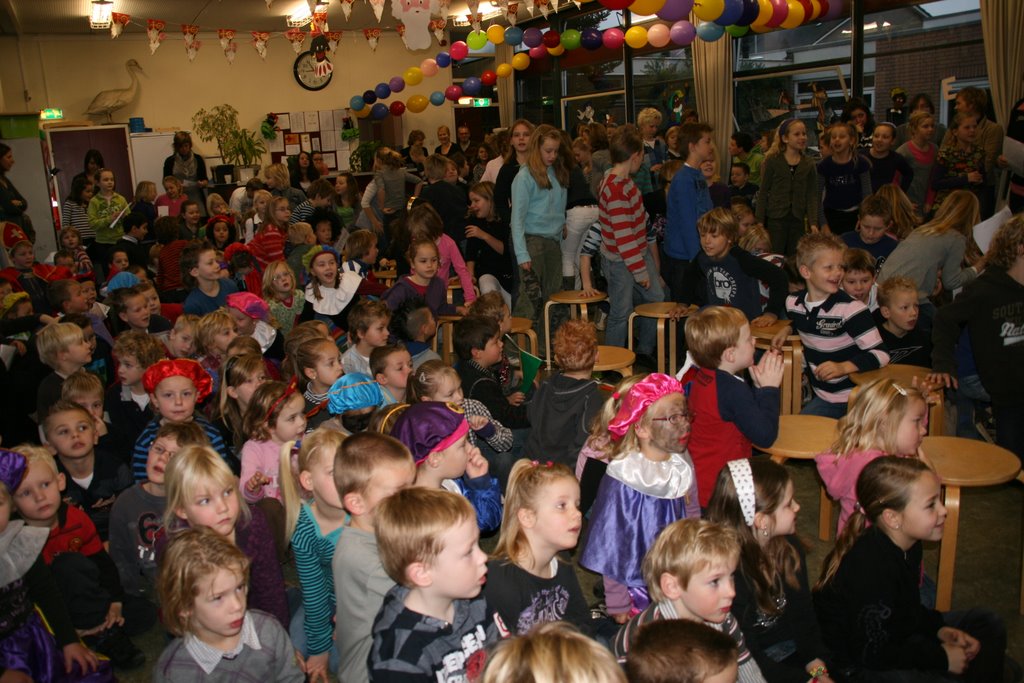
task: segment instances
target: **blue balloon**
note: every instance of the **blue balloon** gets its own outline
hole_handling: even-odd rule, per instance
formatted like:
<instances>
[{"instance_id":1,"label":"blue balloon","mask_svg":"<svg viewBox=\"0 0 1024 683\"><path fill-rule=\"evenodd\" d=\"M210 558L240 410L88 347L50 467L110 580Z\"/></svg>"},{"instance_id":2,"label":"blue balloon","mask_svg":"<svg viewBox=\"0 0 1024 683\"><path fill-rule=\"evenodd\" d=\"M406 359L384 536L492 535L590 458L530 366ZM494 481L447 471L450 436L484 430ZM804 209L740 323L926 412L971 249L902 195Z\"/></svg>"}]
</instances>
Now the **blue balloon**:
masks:
<instances>
[{"instance_id":1,"label":"blue balloon","mask_svg":"<svg viewBox=\"0 0 1024 683\"><path fill-rule=\"evenodd\" d=\"M480 93L482 85L480 78L473 76L465 78L461 86L465 94L471 96L475 96Z\"/></svg>"},{"instance_id":2,"label":"blue balloon","mask_svg":"<svg viewBox=\"0 0 1024 683\"><path fill-rule=\"evenodd\" d=\"M596 50L601 48L603 44L602 35L601 31L593 27L588 27L581 31L581 43L584 48L590 50Z\"/></svg>"},{"instance_id":3,"label":"blue balloon","mask_svg":"<svg viewBox=\"0 0 1024 683\"><path fill-rule=\"evenodd\" d=\"M722 14L713 22L723 27L733 25L742 18L745 9L743 0L725 0Z\"/></svg>"},{"instance_id":4,"label":"blue balloon","mask_svg":"<svg viewBox=\"0 0 1024 683\"><path fill-rule=\"evenodd\" d=\"M445 97L443 92L439 91L435 91L430 94L429 98L431 103L435 106L441 106L445 101Z\"/></svg>"},{"instance_id":5,"label":"blue balloon","mask_svg":"<svg viewBox=\"0 0 1024 683\"><path fill-rule=\"evenodd\" d=\"M447 68L451 63L451 58L448 52L440 52L436 55L435 60L438 66L442 68Z\"/></svg>"},{"instance_id":6,"label":"blue balloon","mask_svg":"<svg viewBox=\"0 0 1024 683\"><path fill-rule=\"evenodd\" d=\"M357 95L353 95L350 100L350 108L354 111L361 111L366 105L366 104L362 96Z\"/></svg>"},{"instance_id":7,"label":"blue balloon","mask_svg":"<svg viewBox=\"0 0 1024 683\"><path fill-rule=\"evenodd\" d=\"M363 93L362 98L365 104L371 105L377 101L377 96L373 90L368 90Z\"/></svg>"},{"instance_id":8,"label":"blue balloon","mask_svg":"<svg viewBox=\"0 0 1024 683\"><path fill-rule=\"evenodd\" d=\"M371 117L375 120L380 120L388 116L389 112L388 106L382 103L377 103L373 105L371 112Z\"/></svg>"},{"instance_id":9,"label":"blue balloon","mask_svg":"<svg viewBox=\"0 0 1024 683\"><path fill-rule=\"evenodd\" d=\"M388 98L391 94L391 90L388 84L382 82L375 85L374 91L378 98L382 100Z\"/></svg>"},{"instance_id":10,"label":"blue balloon","mask_svg":"<svg viewBox=\"0 0 1024 683\"><path fill-rule=\"evenodd\" d=\"M706 42L713 42L721 38L724 33L724 27L721 26L713 22L703 22L696 28L697 36Z\"/></svg>"},{"instance_id":11,"label":"blue balloon","mask_svg":"<svg viewBox=\"0 0 1024 683\"><path fill-rule=\"evenodd\" d=\"M523 30L515 26L506 27L504 35L505 42L513 46L517 46L522 43L523 37Z\"/></svg>"}]
</instances>

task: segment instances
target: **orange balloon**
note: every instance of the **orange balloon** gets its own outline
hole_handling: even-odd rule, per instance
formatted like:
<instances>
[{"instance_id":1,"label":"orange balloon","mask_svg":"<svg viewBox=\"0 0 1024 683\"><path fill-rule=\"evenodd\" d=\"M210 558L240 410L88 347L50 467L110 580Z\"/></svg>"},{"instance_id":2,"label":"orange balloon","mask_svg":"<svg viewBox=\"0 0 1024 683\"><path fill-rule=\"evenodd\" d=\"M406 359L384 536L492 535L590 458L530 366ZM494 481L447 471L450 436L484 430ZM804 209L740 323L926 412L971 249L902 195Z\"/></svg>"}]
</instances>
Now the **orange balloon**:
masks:
<instances>
[{"instance_id":1,"label":"orange balloon","mask_svg":"<svg viewBox=\"0 0 1024 683\"><path fill-rule=\"evenodd\" d=\"M354 112L357 118L367 118L370 114L372 107L368 106L364 106L363 108L359 110Z\"/></svg>"},{"instance_id":2,"label":"orange balloon","mask_svg":"<svg viewBox=\"0 0 1024 683\"><path fill-rule=\"evenodd\" d=\"M530 58L528 54L524 52L519 52L514 55L511 62L512 66L515 70L522 71L526 69L530 66Z\"/></svg>"},{"instance_id":3,"label":"orange balloon","mask_svg":"<svg viewBox=\"0 0 1024 683\"><path fill-rule=\"evenodd\" d=\"M811 21L817 19L821 15L822 11L822 6L820 0L809 0L812 9L810 13L806 18L805 21Z\"/></svg>"},{"instance_id":4,"label":"orange balloon","mask_svg":"<svg viewBox=\"0 0 1024 683\"><path fill-rule=\"evenodd\" d=\"M769 0L758 0L759 11L758 15L752 23L752 27L765 26L771 18L773 14L773 9Z\"/></svg>"},{"instance_id":5,"label":"orange balloon","mask_svg":"<svg viewBox=\"0 0 1024 683\"><path fill-rule=\"evenodd\" d=\"M559 56L565 53L565 47L560 44L552 48L546 48L548 53L552 56Z\"/></svg>"},{"instance_id":6,"label":"orange balloon","mask_svg":"<svg viewBox=\"0 0 1024 683\"><path fill-rule=\"evenodd\" d=\"M788 10L788 14L781 24L782 28L790 29L798 27L803 23L805 16L805 11L803 5L797 0L787 0Z\"/></svg>"},{"instance_id":7,"label":"orange balloon","mask_svg":"<svg viewBox=\"0 0 1024 683\"><path fill-rule=\"evenodd\" d=\"M510 64L506 63L501 63L496 68L496 72L499 77L505 78L509 76L513 73L513 68Z\"/></svg>"}]
</instances>

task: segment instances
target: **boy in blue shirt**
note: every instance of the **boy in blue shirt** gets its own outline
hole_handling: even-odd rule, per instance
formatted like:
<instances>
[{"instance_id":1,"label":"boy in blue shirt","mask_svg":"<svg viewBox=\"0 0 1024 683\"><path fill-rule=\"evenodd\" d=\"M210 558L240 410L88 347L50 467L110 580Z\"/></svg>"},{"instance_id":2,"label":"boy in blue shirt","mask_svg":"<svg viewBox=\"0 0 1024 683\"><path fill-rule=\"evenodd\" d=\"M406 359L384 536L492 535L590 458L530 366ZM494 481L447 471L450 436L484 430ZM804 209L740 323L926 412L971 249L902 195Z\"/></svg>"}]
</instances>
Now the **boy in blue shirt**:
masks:
<instances>
[{"instance_id":1,"label":"boy in blue shirt","mask_svg":"<svg viewBox=\"0 0 1024 683\"><path fill-rule=\"evenodd\" d=\"M673 301L682 301L683 280L689 263L697 254L700 248L697 226L698 218L713 208L707 183L699 166L713 156L712 129L709 125L701 123L684 123L680 128L679 138L681 144L688 150L684 166L673 178L669 189L667 203L667 222L665 232L663 270L671 292Z\"/></svg>"}]
</instances>

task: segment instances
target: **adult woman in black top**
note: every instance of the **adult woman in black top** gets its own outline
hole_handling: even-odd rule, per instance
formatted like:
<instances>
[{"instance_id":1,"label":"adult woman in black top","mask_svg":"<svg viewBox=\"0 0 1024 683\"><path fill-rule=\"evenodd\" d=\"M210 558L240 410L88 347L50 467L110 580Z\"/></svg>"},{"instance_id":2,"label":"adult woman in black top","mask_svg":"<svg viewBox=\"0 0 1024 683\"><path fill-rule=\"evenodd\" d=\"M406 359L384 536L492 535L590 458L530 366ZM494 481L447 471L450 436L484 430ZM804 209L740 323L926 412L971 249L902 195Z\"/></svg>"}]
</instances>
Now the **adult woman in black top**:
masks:
<instances>
[{"instance_id":1,"label":"adult woman in black top","mask_svg":"<svg viewBox=\"0 0 1024 683\"><path fill-rule=\"evenodd\" d=\"M7 176L15 161L13 151L8 145L0 143L0 221L8 221L23 227L30 239L34 239L34 233L31 229L31 223L26 220L25 212L27 208L27 202Z\"/></svg>"},{"instance_id":2,"label":"adult woman in black top","mask_svg":"<svg viewBox=\"0 0 1024 683\"><path fill-rule=\"evenodd\" d=\"M194 153L192 147L192 139L189 133L184 131L177 131L174 136L172 144L175 153L165 159L163 170L164 177L172 175L181 181L188 199L198 203L201 212L205 212L205 200L204 191L208 184L208 177L205 163L201 156Z\"/></svg>"},{"instance_id":3,"label":"adult woman in black top","mask_svg":"<svg viewBox=\"0 0 1024 683\"><path fill-rule=\"evenodd\" d=\"M294 162L289 162L290 184L293 188L305 191L311 183L319 178L320 174L318 170L312 162L311 155L306 151L300 151Z\"/></svg>"},{"instance_id":4,"label":"adult woman in black top","mask_svg":"<svg viewBox=\"0 0 1024 683\"><path fill-rule=\"evenodd\" d=\"M460 151L457 145L452 142L450 129L447 125L443 125L438 128L437 134L439 143L435 148L434 153L441 154L449 157L452 152Z\"/></svg>"}]
</instances>

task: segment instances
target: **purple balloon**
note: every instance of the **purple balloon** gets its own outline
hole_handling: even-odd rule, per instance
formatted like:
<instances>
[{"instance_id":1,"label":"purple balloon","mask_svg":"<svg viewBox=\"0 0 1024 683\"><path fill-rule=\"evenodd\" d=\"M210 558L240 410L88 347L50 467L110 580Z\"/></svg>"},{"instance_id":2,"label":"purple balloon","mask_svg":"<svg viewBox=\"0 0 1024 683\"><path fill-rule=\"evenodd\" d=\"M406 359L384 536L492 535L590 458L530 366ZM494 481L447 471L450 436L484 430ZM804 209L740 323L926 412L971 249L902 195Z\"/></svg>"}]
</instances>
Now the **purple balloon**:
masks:
<instances>
[{"instance_id":1,"label":"purple balloon","mask_svg":"<svg viewBox=\"0 0 1024 683\"><path fill-rule=\"evenodd\" d=\"M406 85L404 79L400 76L395 76L390 79L388 84L391 92L396 93L403 91Z\"/></svg>"},{"instance_id":2,"label":"purple balloon","mask_svg":"<svg viewBox=\"0 0 1024 683\"><path fill-rule=\"evenodd\" d=\"M391 90L388 84L381 82L373 89L378 98L383 100L390 96Z\"/></svg>"},{"instance_id":3,"label":"purple balloon","mask_svg":"<svg viewBox=\"0 0 1024 683\"><path fill-rule=\"evenodd\" d=\"M365 104L369 105L374 103L378 100L376 93L372 90L368 90L363 93L363 99Z\"/></svg>"},{"instance_id":4,"label":"purple balloon","mask_svg":"<svg viewBox=\"0 0 1024 683\"><path fill-rule=\"evenodd\" d=\"M723 27L733 25L742 17L744 10L743 0L724 0L723 13L713 22Z\"/></svg>"},{"instance_id":5,"label":"purple balloon","mask_svg":"<svg viewBox=\"0 0 1024 683\"><path fill-rule=\"evenodd\" d=\"M667 0L661 10L656 13L658 17L664 20L673 22L686 19L692 10L693 4L693 0Z\"/></svg>"},{"instance_id":6,"label":"purple balloon","mask_svg":"<svg viewBox=\"0 0 1024 683\"><path fill-rule=\"evenodd\" d=\"M535 27L527 28L523 33L523 43L528 47L533 48L542 45L543 41L543 36L541 30Z\"/></svg>"},{"instance_id":7,"label":"purple balloon","mask_svg":"<svg viewBox=\"0 0 1024 683\"><path fill-rule=\"evenodd\" d=\"M688 20L681 20L673 24L670 30L670 38L673 43L678 46L689 46L696 37L696 29Z\"/></svg>"},{"instance_id":8,"label":"purple balloon","mask_svg":"<svg viewBox=\"0 0 1024 683\"><path fill-rule=\"evenodd\" d=\"M584 48L590 50L596 50L601 48L603 44L601 31L593 27L589 27L581 30L581 43Z\"/></svg>"},{"instance_id":9,"label":"purple balloon","mask_svg":"<svg viewBox=\"0 0 1024 683\"><path fill-rule=\"evenodd\" d=\"M759 15L760 7L757 0L743 0L744 8L742 15L735 25L740 26L750 26Z\"/></svg>"},{"instance_id":10,"label":"purple balloon","mask_svg":"<svg viewBox=\"0 0 1024 683\"><path fill-rule=\"evenodd\" d=\"M447 68L451 63L451 59L450 55L446 52L440 52L436 55L435 60L438 66L442 68Z\"/></svg>"}]
</instances>

